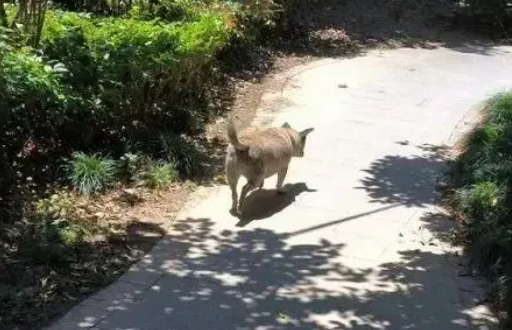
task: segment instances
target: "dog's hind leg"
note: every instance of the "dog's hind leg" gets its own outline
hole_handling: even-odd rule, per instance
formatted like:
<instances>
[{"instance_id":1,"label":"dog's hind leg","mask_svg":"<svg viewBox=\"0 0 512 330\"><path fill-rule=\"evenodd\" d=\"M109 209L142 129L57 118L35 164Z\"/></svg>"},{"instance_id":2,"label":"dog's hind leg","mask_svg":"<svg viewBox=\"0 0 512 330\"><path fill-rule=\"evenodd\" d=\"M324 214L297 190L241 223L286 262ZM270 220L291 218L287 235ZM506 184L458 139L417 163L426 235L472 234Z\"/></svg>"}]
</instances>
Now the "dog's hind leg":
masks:
<instances>
[{"instance_id":1,"label":"dog's hind leg","mask_svg":"<svg viewBox=\"0 0 512 330\"><path fill-rule=\"evenodd\" d=\"M284 194L285 192L283 189L283 185L285 178L287 174L288 167L284 167L281 171L278 172L278 175L276 189L278 194Z\"/></svg>"},{"instance_id":2,"label":"dog's hind leg","mask_svg":"<svg viewBox=\"0 0 512 330\"><path fill-rule=\"evenodd\" d=\"M235 165L227 165L226 168L226 174L227 180L231 190L231 198L232 200L230 212L233 214L237 213L238 197L237 188L240 175Z\"/></svg>"},{"instance_id":3,"label":"dog's hind leg","mask_svg":"<svg viewBox=\"0 0 512 330\"><path fill-rule=\"evenodd\" d=\"M263 174L256 179L249 180L246 185L242 188L241 194L238 207L238 215L242 215L246 197L249 192L263 185L264 179Z\"/></svg>"}]
</instances>

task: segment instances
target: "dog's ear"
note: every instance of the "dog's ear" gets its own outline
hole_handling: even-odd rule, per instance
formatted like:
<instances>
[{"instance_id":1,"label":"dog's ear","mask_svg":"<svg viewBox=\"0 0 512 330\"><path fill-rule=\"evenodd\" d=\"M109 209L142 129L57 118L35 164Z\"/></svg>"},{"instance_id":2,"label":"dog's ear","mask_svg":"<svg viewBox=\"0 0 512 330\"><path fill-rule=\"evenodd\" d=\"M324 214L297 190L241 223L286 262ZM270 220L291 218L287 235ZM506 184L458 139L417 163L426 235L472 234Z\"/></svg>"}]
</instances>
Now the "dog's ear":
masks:
<instances>
[{"instance_id":1,"label":"dog's ear","mask_svg":"<svg viewBox=\"0 0 512 330\"><path fill-rule=\"evenodd\" d=\"M292 129L291 128L291 127L286 121L282 126L282 128Z\"/></svg>"},{"instance_id":2,"label":"dog's ear","mask_svg":"<svg viewBox=\"0 0 512 330\"><path fill-rule=\"evenodd\" d=\"M306 129L302 131L299 133L302 138L306 137L309 134L313 131L314 131L314 128L310 128Z\"/></svg>"}]
</instances>

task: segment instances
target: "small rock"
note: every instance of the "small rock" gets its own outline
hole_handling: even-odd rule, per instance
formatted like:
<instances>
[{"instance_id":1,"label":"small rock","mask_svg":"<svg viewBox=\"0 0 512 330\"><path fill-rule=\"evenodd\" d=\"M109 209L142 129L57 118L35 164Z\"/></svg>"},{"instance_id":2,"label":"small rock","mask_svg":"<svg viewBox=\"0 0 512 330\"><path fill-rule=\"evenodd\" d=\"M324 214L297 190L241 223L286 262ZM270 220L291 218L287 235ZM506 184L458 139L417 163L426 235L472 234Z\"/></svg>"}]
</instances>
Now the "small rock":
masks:
<instances>
[{"instance_id":1,"label":"small rock","mask_svg":"<svg viewBox=\"0 0 512 330\"><path fill-rule=\"evenodd\" d=\"M343 84L341 83L336 86L339 88L348 88L348 85L347 84Z\"/></svg>"},{"instance_id":2,"label":"small rock","mask_svg":"<svg viewBox=\"0 0 512 330\"><path fill-rule=\"evenodd\" d=\"M129 189L124 189L122 190L121 199L128 203L132 205L142 200L142 198L136 189L128 188Z\"/></svg>"},{"instance_id":3,"label":"small rock","mask_svg":"<svg viewBox=\"0 0 512 330\"><path fill-rule=\"evenodd\" d=\"M94 215L95 218L98 219L102 219L106 216L105 215L103 212L96 212Z\"/></svg>"},{"instance_id":4,"label":"small rock","mask_svg":"<svg viewBox=\"0 0 512 330\"><path fill-rule=\"evenodd\" d=\"M472 275L472 272L470 271L463 271L459 272L458 276L461 277L467 277Z\"/></svg>"}]
</instances>

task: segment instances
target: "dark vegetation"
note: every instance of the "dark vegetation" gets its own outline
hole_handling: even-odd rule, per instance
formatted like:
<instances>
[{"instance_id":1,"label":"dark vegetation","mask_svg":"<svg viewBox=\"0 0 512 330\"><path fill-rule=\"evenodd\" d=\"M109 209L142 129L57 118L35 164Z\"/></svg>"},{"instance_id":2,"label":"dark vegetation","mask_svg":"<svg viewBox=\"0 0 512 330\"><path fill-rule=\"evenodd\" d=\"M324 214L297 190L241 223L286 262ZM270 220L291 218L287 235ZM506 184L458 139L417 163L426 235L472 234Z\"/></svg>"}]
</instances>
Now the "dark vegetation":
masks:
<instances>
[{"instance_id":1,"label":"dark vegetation","mask_svg":"<svg viewBox=\"0 0 512 330\"><path fill-rule=\"evenodd\" d=\"M512 314L512 197L512 155L510 151L512 147L512 91L495 96L488 103L484 121L468 138L464 145L463 151L458 159L455 173L453 203L459 214L459 218L463 225L463 237L466 241L475 263L492 280L494 296L492 300L505 319Z\"/></svg>"},{"instance_id":2,"label":"dark vegetation","mask_svg":"<svg viewBox=\"0 0 512 330\"><path fill-rule=\"evenodd\" d=\"M313 55L352 54L375 42L390 44L392 39L411 46L419 39L430 39L410 31L397 32L396 26L410 26L403 20L418 21L411 13L431 19L439 1L388 1L384 7L376 6L371 1L225 0L60 0L51 2L46 0L0 1L0 329L31 328L35 322L47 319L116 277L149 246L148 239L134 233L134 221L121 221L119 214L94 206L103 203L102 196L121 198L124 208L133 206L147 194L166 194L175 182L201 177L209 160L211 144L203 139L205 126L221 114L232 99L233 79L259 78L266 71L273 52ZM501 0L472 0L453 17L495 31L505 33L509 19L507 3ZM389 26L373 26L375 22L389 22L374 15L384 15L393 21ZM144 230L162 235L162 229L150 223ZM449 3L446 7L453 11L455 4Z\"/></svg>"}]
</instances>

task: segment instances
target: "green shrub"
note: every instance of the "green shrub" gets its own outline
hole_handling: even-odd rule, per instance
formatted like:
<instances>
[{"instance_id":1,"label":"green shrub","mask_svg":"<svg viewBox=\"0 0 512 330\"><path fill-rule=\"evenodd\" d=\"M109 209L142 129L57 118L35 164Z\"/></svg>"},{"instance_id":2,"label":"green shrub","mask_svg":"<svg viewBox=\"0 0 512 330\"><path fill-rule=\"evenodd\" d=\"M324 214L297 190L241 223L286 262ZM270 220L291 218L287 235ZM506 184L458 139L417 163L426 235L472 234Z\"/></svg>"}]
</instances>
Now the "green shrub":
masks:
<instances>
[{"instance_id":1,"label":"green shrub","mask_svg":"<svg viewBox=\"0 0 512 330\"><path fill-rule=\"evenodd\" d=\"M111 15L118 15L123 13L129 9L129 6L132 1L114 0L53 0L53 3L62 8L68 10L73 11L77 11L81 12L83 11L92 12L96 14Z\"/></svg>"},{"instance_id":2,"label":"green shrub","mask_svg":"<svg viewBox=\"0 0 512 330\"><path fill-rule=\"evenodd\" d=\"M469 246L475 260L490 277L494 284L499 305L512 317L512 258L512 221L512 162L512 97L512 92L500 94L490 100L486 119L482 127L469 138L464 152L458 160L460 170L456 178L456 207L465 213L465 231Z\"/></svg>"},{"instance_id":3,"label":"green shrub","mask_svg":"<svg viewBox=\"0 0 512 330\"><path fill-rule=\"evenodd\" d=\"M147 163L145 157L139 154L133 153L128 152L121 156L118 162L118 171L124 179L129 182L136 182L140 180L144 167Z\"/></svg>"},{"instance_id":4,"label":"green shrub","mask_svg":"<svg viewBox=\"0 0 512 330\"><path fill-rule=\"evenodd\" d=\"M48 62L28 48L14 49L14 48L0 56L0 70L1 74L0 89L1 98L0 103L0 157L4 163L3 167L8 169L2 175L1 193L6 193L14 184L14 177L8 174L19 172L23 164L18 157L25 152L26 148L30 145L39 150L51 149L58 144L58 137L54 134L61 125L69 110L68 105L70 101L68 97L66 88L61 81L62 74L66 71L63 65L57 62Z\"/></svg>"},{"instance_id":5,"label":"green shrub","mask_svg":"<svg viewBox=\"0 0 512 330\"><path fill-rule=\"evenodd\" d=\"M152 166L149 170L147 174L147 183L149 187L154 188L162 188L169 185L174 182L178 179L178 173L174 164L172 163L159 163L161 164L156 164Z\"/></svg>"},{"instance_id":6,"label":"green shrub","mask_svg":"<svg viewBox=\"0 0 512 330\"><path fill-rule=\"evenodd\" d=\"M85 242L90 237L95 233L97 225L91 221L84 221L83 214L80 214L79 209L76 205L76 200L71 193L63 192L58 192L50 196L37 201L34 208L34 213L30 215L30 221L28 221L22 239L19 243L20 249L20 256L29 261L35 264L42 265L50 264L56 267L67 267L69 261L73 259L74 248Z\"/></svg>"},{"instance_id":7,"label":"green shrub","mask_svg":"<svg viewBox=\"0 0 512 330\"><path fill-rule=\"evenodd\" d=\"M475 15L487 17L493 21L492 23L496 24L503 23L509 14L508 7L508 0L468 0L467 4L473 15Z\"/></svg>"},{"instance_id":8,"label":"green shrub","mask_svg":"<svg viewBox=\"0 0 512 330\"><path fill-rule=\"evenodd\" d=\"M155 157L161 159L166 159L175 164L178 171L183 177L188 177L197 173L202 159L202 154L199 152L198 147L194 142L184 137L171 134L162 133L156 137L153 145L152 146L152 150Z\"/></svg>"},{"instance_id":9,"label":"green shrub","mask_svg":"<svg viewBox=\"0 0 512 330\"><path fill-rule=\"evenodd\" d=\"M116 170L116 164L113 160L95 155L87 155L82 152L76 152L72 154L72 158L67 165L68 175L73 186L80 192L84 194L88 194L101 192L112 186L115 180Z\"/></svg>"},{"instance_id":10,"label":"green shrub","mask_svg":"<svg viewBox=\"0 0 512 330\"><path fill-rule=\"evenodd\" d=\"M201 11L201 8L213 1L181 0L134 0L130 1L114 0L83 0L79 1L69 0L54 0L54 3L58 5L61 9L80 12L88 12L104 16L122 16L127 15L134 18L148 20L159 18L169 21L183 21L194 18L197 13Z\"/></svg>"},{"instance_id":11,"label":"green shrub","mask_svg":"<svg viewBox=\"0 0 512 330\"><path fill-rule=\"evenodd\" d=\"M36 203L35 209L36 215L42 218L49 219L64 219L71 215L74 211L75 202L73 199L71 194L67 193L56 193L47 198L40 200Z\"/></svg>"},{"instance_id":12,"label":"green shrub","mask_svg":"<svg viewBox=\"0 0 512 330\"><path fill-rule=\"evenodd\" d=\"M181 0L169 0L149 1L143 0L141 1L136 1L134 6L128 11L128 17L145 20L161 19L168 22L183 21L191 21L196 20L198 16L208 5L209 1Z\"/></svg>"},{"instance_id":13,"label":"green shrub","mask_svg":"<svg viewBox=\"0 0 512 330\"><path fill-rule=\"evenodd\" d=\"M200 127L202 123L197 118L208 118L205 111L206 97L213 77L211 64L217 51L228 44L230 33L224 13L201 14L197 21L188 23L172 24L121 18L91 19L86 16L73 13L59 12L52 12L47 19L48 23L44 30L42 42L44 52L48 58L61 60L71 70L66 77L66 82L70 83L74 91L83 91L82 99L90 100L90 115L88 122L94 125L98 131L112 130L122 135L127 133L135 120L142 120L146 125L170 127L177 133Z\"/></svg>"},{"instance_id":14,"label":"green shrub","mask_svg":"<svg viewBox=\"0 0 512 330\"><path fill-rule=\"evenodd\" d=\"M504 189L493 182L481 181L465 189L462 189L459 194L460 203L464 211L474 215L478 214L482 216L487 213L494 213L495 211L500 205L504 197Z\"/></svg>"},{"instance_id":15,"label":"green shrub","mask_svg":"<svg viewBox=\"0 0 512 330\"><path fill-rule=\"evenodd\" d=\"M496 96L490 101L490 107L493 109L489 113L488 119L490 123L499 124L503 125L512 122L512 93L501 93Z\"/></svg>"},{"instance_id":16,"label":"green shrub","mask_svg":"<svg viewBox=\"0 0 512 330\"><path fill-rule=\"evenodd\" d=\"M196 134L210 118L211 98L216 95L212 88L220 79L215 55L230 45L235 35L240 39L249 36L252 22L270 23L278 7L271 0L242 2L179 0L150 1L133 1L130 13L126 16L106 18L85 13L47 10L41 40L41 50L34 51L23 47L7 51L8 44L2 39L0 43L1 52L0 65L0 123L2 130L0 138L0 169L11 168L17 155L23 153L27 145L31 145L41 159L27 158L23 166L36 168L46 161L69 156L71 150L109 151L114 156L119 157L126 151L128 143L145 145L163 135ZM168 152L159 152L175 162L180 173L188 175L198 167L194 147L188 146ZM12 178L3 171L2 187L12 186ZM96 7L97 2L84 0L70 5ZM119 7L120 2L107 0L106 4ZM16 169L11 172L29 173L29 169ZM40 177L48 176L39 172ZM2 33L2 38L9 34Z\"/></svg>"},{"instance_id":17,"label":"green shrub","mask_svg":"<svg viewBox=\"0 0 512 330\"><path fill-rule=\"evenodd\" d=\"M38 241L45 242L49 244L54 243L58 243L70 246L75 245L83 241L86 237L91 235L90 230L92 228L91 223L87 227L87 222L83 222L76 206L76 201L70 193L61 192L54 194L47 198L42 199L37 202L35 208L35 214L38 219L35 223L40 236Z\"/></svg>"}]
</instances>

